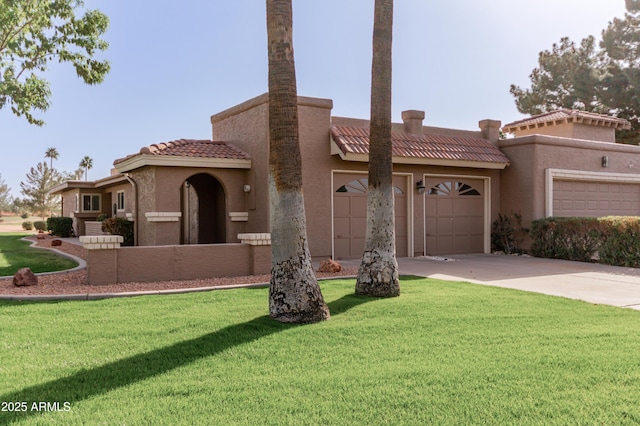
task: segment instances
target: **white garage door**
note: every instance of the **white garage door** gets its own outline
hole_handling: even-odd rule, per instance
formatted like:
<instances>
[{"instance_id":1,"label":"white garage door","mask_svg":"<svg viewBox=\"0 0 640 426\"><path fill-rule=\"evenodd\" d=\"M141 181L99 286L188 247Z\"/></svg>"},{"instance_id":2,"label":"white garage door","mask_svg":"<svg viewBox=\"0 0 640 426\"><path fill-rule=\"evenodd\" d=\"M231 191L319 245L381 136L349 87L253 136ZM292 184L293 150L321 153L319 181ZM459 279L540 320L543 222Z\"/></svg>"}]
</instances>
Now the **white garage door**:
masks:
<instances>
[{"instance_id":1,"label":"white garage door","mask_svg":"<svg viewBox=\"0 0 640 426\"><path fill-rule=\"evenodd\" d=\"M334 229L334 259L357 259L362 257L366 233L366 222L367 200L368 178L366 174L334 173L333 211ZM401 176L393 176L394 194L396 243L396 253L398 257L406 257L408 253L408 231L406 178Z\"/></svg>"},{"instance_id":2,"label":"white garage door","mask_svg":"<svg viewBox=\"0 0 640 426\"><path fill-rule=\"evenodd\" d=\"M485 221L484 208L485 204L484 183L482 179L471 179L434 177L425 179L426 191L425 195L426 205L425 215L426 237L426 255L480 253L484 252L485 228Z\"/></svg>"},{"instance_id":3,"label":"white garage door","mask_svg":"<svg viewBox=\"0 0 640 426\"><path fill-rule=\"evenodd\" d=\"M629 183L598 182L574 180L554 180L553 189L553 216L561 216L566 217L570 216L599 217L611 215L630 216L640 216L640 185Z\"/></svg>"}]
</instances>

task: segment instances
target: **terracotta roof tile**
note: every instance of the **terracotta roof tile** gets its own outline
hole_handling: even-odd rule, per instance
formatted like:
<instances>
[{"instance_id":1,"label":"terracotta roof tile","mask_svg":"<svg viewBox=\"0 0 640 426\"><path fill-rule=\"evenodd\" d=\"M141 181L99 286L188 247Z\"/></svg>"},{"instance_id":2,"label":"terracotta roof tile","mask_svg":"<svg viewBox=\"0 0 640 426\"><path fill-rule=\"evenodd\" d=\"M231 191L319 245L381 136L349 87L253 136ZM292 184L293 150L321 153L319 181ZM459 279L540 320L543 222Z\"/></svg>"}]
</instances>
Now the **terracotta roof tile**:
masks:
<instances>
[{"instance_id":1,"label":"terracotta roof tile","mask_svg":"<svg viewBox=\"0 0 640 426\"><path fill-rule=\"evenodd\" d=\"M603 127L609 127L617 129L630 129L630 124L627 120L606 115L584 111L568 109L561 109L554 111L548 112L532 116L528 118L504 125L503 129L508 132L513 132L519 130L525 130L528 128L533 128L573 122L593 125Z\"/></svg>"},{"instance_id":2,"label":"terracotta roof tile","mask_svg":"<svg viewBox=\"0 0 640 426\"><path fill-rule=\"evenodd\" d=\"M117 164L135 156L143 154L149 155L206 158L241 159L250 159L250 155L232 145L225 142L218 142L207 140L199 140L181 139L179 140L155 144L141 148L139 153L135 154L116 160L113 164Z\"/></svg>"},{"instance_id":3,"label":"terracotta roof tile","mask_svg":"<svg viewBox=\"0 0 640 426\"><path fill-rule=\"evenodd\" d=\"M489 140L478 138L439 135L433 134L415 135L402 132L392 132L392 148L394 157L416 158L443 160L453 160L509 164L509 159L496 147ZM338 126L331 126L331 135L338 146L344 154L369 154L369 129L364 127Z\"/></svg>"}]
</instances>

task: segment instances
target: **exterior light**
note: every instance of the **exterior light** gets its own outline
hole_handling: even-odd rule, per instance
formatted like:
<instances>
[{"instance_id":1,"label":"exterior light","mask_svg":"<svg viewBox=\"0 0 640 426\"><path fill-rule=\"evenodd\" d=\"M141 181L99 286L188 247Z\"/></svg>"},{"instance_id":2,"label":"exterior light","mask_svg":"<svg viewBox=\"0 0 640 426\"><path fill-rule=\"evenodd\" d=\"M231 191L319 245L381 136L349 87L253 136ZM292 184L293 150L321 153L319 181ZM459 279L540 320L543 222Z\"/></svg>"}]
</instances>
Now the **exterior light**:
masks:
<instances>
[{"instance_id":1,"label":"exterior light","mask_svg":"<svg viewBox=\"0 0 640 426\"><path fill-rule=\"evenodd\" d=\"M416 187L419 194L424 194L426 188L424 183L423 180L421 180L416 183Z\"/></svg>"},{"instance_id":2,"label":"exterior light","mask_svg":"<svg viewBox=\"0 0 640 426\"><path fill-rule=\"evenodd\" d=\"M601 163L603 168L609 167L609 157L607 156L603 156L601 160L603 161Z\"/></svg>"},{"instance_id":3,"label":"exterior light","mask_svg":"<svg viewBox=\"0 0 640 426\"><path fill-rule=\"evenodd\" d=\"M251 186L247 184L245 184L243 188L244 193L249 193L251 190Z\"/></svg>"}]
</instances>

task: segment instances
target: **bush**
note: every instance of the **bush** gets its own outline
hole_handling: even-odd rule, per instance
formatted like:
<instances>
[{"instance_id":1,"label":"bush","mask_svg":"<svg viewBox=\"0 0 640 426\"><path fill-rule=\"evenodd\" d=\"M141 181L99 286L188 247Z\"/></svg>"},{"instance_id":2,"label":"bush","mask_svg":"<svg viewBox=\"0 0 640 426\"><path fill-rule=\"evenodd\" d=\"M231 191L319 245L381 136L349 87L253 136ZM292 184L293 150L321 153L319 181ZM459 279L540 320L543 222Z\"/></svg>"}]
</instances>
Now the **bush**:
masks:
<instances>
[{"instance_id":1,"label":"bush","mask_svg":"<svg viewBox=\"0 0 640 426\"><path fill-rule=\"evenodd\" d=\"M503 252L507 254L522 253L522 251L518 246L524 237L530 230L522 227L522 217L520 213L512 213L509 215L505 215L499 214L498 219L492 223L491 243L495 250Z\"/></svg>"},{"instance_id":2,"label":"bush","mask_svg":"<svg viewBox=\"0 0 640 426\"><path fill-rule=\"evenodd\" d=\"M533 240L531 249L534 256L587 262L591 262L595 257L603 237L603 226L597 218L577 217L552 217L532 221L531 236Z\"/></svg>"},{"instance_id":3,"label":"bush","mask_svg":"<svg viewBox=\"0 0 640 426\"><path fill-rule=\"evenodd\" d=\"M616 217L610 216L601 218L600 221L603 224L605 237L601 245L599 253L600 261L610 265L630 267L636 268L640 267L640 217Z\"/></svg>"},{"instance_id":4,"label":"bush","mask_svg":"<svg viewBox=\"0 0 640 426\"><path fill-rule=\"evenodd\" d=\"M32 222L28 221L26 221L22 223L22 228L25 230L31 230L33 229L33 225Z\"/></svg>"},{"instance_id":5,"label":"bush","mask_svg":"<svg viewBox=\"0 0 640 426\"><path fill-rule=\"evenodd\" d=\"M21 216L22 219L27 219L29 216L29 214L25 212L26 213L22 213Z\"/></svg>"},{"instance_id":6,"label":"bush","mask_svg":"<svg viewBox=\"0 0 640 426\"><path fill-rule=\"evenodd\" d=\"M66 217L52 217L47 219L47 229L54 235L61 237L70 237L73 232L73 219Z\"/></svg>"},{"instance_id":7,"label":"bush","mask_svg":"<svg viewBox=\"0 0 640 426\"><path fill-rule=\"evenodd\" d=\"M108 218L108 215L104 213L100 214L97 218L96 221L102 222Z\"/></svg>"},{"instance_id":8,"label":"bush","mask_svg":"<svg viewBox=\"0 0 640 426\"><path fill-rule=\"evenodd\" d=\"M134 246L134 224L128 220L124 218L118 217L111 217L111 218L104 220L102 224L102 231L114 235L121 235L124 239L122 246Z\"/></svg>"},{"instance_id":9,"label":"bush","mask_svg":"<svg viewBox=\"0 0 640 426\"><path fill-rule=\"evenodd\" d=\"M39 231L45 231L46 229L46 223L43 221L35 221L33 224L34 228Z\"/></svg>"}]
</instances>

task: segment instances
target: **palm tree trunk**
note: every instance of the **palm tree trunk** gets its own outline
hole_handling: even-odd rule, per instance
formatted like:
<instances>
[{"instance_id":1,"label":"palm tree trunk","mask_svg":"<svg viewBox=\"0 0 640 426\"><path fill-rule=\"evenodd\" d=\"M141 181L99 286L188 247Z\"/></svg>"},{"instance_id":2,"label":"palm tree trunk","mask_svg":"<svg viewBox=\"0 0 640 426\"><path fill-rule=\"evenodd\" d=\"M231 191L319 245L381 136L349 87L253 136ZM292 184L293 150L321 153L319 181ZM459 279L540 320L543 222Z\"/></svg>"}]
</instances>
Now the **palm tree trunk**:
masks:
<instances>
[{"instance_id":1,"label":"palm tree trunk","mask_svg":"<svg viewBox=\"0 0 640 426\"><path fill-rule=\"evenodd\" d=\"M267 0L268 57L269 61L269 138L270 144L269 171L270 220L272 248L272 263L269 298L270 317L282 322L303 323L318 322L329 318L329 310L325 303L315 276L307 243L306 222L302 186L301 160L298 129L297 92L292 37L292 9L291 0Z\"/></svg>"},{"instance_id":2,"label":"palm tree trunk","mask_svg":"<svg viewBox=\"0 0 640 426\"><path fill-rule=\"evenodd\" d=\"M395 245L394 199L392 181L391 104L392 37L393 15L393 0L375 0L372 75L370 136L369 151L369 173L367 203L367 226L365 240L365 247L356 283L356 294L380 297L391 297L400 295Z\"/></svg>"}]
</instances>

